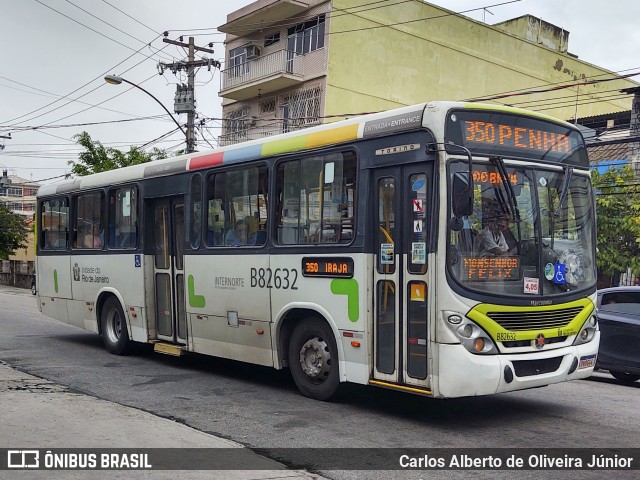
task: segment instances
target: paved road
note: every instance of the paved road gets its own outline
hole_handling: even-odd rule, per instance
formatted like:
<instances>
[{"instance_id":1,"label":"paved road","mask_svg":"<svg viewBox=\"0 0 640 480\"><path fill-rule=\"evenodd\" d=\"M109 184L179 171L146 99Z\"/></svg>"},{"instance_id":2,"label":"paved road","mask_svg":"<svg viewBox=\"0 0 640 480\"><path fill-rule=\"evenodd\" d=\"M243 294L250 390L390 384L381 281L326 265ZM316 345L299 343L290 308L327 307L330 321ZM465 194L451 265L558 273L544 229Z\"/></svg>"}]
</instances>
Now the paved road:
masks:
<instances>
[{"instance_id":1,"label":"paved road","mask_svg":"<svg viewBox=\"0 0 640 480\"><path fill-rule=\"evenodd\" d=\"M141 348L134 355L123 357L109 355L95 335L41 316L28 292L0 293L0 359L31 373L66 385L73 389L179 421L199 430L236 441L253 449L287 447L399 447L504 448L637 447L640 416L637 401L640 383L633 386L621 386L604 373L588 381L579 381L527 391L488 397L447 400L434 400L368 387L352 386L344 400L336 403L321 403L300 396L287 373L199 355L176 358L157 355L147 348ZM471 478L602 478L602 472L529 472L468 472ZM383 478L425 478L418 472L326 471L325 476L338 479ZM429 478L459 478L459 472L429 472ZM632 472L614 472L614 478L638 478Z\"/></svg>"}]
</instances>

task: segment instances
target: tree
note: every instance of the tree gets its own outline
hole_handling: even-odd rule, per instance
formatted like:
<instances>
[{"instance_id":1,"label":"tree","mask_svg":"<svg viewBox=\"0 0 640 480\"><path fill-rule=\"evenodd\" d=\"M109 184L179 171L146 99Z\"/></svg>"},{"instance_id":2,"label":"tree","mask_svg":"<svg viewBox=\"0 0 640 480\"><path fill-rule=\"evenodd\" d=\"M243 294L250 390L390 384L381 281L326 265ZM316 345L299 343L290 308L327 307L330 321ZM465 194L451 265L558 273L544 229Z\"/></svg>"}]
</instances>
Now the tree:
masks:
<instances>
[{"instance_id":1,"label":"tree","mask_svg":"<svg viewBox=\"0 0 640 480\"><path fill-rule=\"evenodd\" d=\"M610 278L629 267L636 276L640 273L640 180L631 167L627 165L622 168L611 168L601 175L597 170L592 170L592 178L596 192L597 230L597 265L600 272Z\"/></svg>"},{"instance_id":2,"label":"tree","mask_svg":"<svg viewBox=\"0 0 640 480\"><path fill-rule=\"evenodd\" d=\"M27 247L26 242L29 231L27 224L21 217L8 210L4 205L0 204L0 259L5 259L14 254L17 249Z\"/></svg>"},{"instance_id":3,"label":"tree","mask_svg":"<svg viewBox=\"0 0 640 480\"><path fill-rule=\"evenodd\" d=\"M108 147L104 147L100 142L92 140L90 136L87 132L83 132L73 137L79 145L85 148L84 152L80 153L78 161L69 161L68 164L72 166L72 173L79 176L83 176L91 174L115 169L127 166L140 164L159 159L167 158L167 152L161 149L153 148L150 152L146 152L139 147L133 147L126 153L114 148Z\"/></svg>"}]
</instances>

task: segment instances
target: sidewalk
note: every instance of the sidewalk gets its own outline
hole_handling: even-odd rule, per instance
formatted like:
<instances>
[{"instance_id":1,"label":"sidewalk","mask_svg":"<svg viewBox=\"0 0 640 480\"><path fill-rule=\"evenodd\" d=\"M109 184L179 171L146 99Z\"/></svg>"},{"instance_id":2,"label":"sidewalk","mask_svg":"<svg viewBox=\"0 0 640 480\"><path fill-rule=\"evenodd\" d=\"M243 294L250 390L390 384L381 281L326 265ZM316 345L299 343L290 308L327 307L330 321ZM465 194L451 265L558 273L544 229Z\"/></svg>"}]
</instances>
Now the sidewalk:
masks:
<instances>
[{"instance_id":1,"label":"sidewalk","mask_svg":"<svg viewBox=\"0 0 640 480\"><path fill-rule=\"evenodd\" d=\"M310 480L323 478L304 471L288 471L284 465L253 453L237 443L210 435L173 421L139 410L71 391L67 387L17 371L0 361L0 449L41 449L43 457L45 451L65 448L74 449L130 449L165 448L222 448L221 453L225 456L232 455L236 462L241 458L241 465L259 466L260 470L110 470L95 471L79 470L0 470L0 477L23 479L82 479L86 478L169 479L299 479ZM0 465L7 465L8 459L1 458Z\"/></svg>"}]
</instances>

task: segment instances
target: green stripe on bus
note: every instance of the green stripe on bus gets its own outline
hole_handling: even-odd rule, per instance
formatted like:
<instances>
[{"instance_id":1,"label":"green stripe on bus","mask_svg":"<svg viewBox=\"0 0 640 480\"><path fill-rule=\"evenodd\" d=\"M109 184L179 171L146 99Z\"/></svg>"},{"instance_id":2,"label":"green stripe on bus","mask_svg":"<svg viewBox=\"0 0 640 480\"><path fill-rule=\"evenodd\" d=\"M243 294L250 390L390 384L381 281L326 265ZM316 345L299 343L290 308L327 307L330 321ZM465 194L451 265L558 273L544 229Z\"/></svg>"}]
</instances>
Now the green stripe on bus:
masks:
<instances>
[{"instance_id":1,"label":"green stripe on bus","mask_svg":"<svg viewBox=\"0 0 640 480\"><path fill-rule=\"evenodd\" d=\"M351 322L357 322L359 319L359 303L358 299L359 295L359 288L357 280L353 279L334 279L331 283L331 290L333 294L340 295L347 295L348 304L348 317Z\"/></svg>"},{"instance_id":2,"label":"green stripe on bus","mask_svg":"<svg viewBox=\"0 0 640 480\"><path fill-rule=\"evenodd\" d=\"M194 308L204 308L206 303L204 295L195 295L195 283L193 275L188 275L188 293L189 305Z\"/></svg>"},{"instance_id":3,"label":"green stripe on bus","mask_svg":"<svg viewBox=\"0 0 640 480\"><path fill-rule=\"evenodd\" d=\"M54 286L55 292L58 293L58 276L57 271L55 268L53 272Z\"/></svg>"},{"instance_id":4,"label":"green stripe on bus","mask_svg":"<svg viewBox=\"0 0 640 480\"><path fill-rule=\"evenodd\" d=\"M301 135L296 137L292 138L267 142L262 145L261 154L263 156L267 156L290 152L298 151L304 149L307 135Z\"/></svg>"}]
</instances>

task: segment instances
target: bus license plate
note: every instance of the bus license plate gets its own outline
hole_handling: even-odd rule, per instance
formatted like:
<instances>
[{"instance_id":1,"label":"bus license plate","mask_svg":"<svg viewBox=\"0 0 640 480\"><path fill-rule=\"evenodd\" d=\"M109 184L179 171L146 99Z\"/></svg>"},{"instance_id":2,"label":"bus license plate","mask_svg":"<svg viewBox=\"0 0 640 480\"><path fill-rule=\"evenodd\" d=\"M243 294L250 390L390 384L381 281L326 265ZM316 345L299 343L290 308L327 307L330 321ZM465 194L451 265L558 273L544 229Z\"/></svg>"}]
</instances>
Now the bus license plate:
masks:
<instances>
[{"instance_id":1,"label":"bus license plate","mask_svg":"<svg viewBox=\"0 0 640 480\"><path fill-rule=\"evenodd\" d=\"M588 355L590 356L581 357L579 363L578 369L582 369L594 367L595 365L596 359L596 355Z\"/></svg>"}]
</instances>

